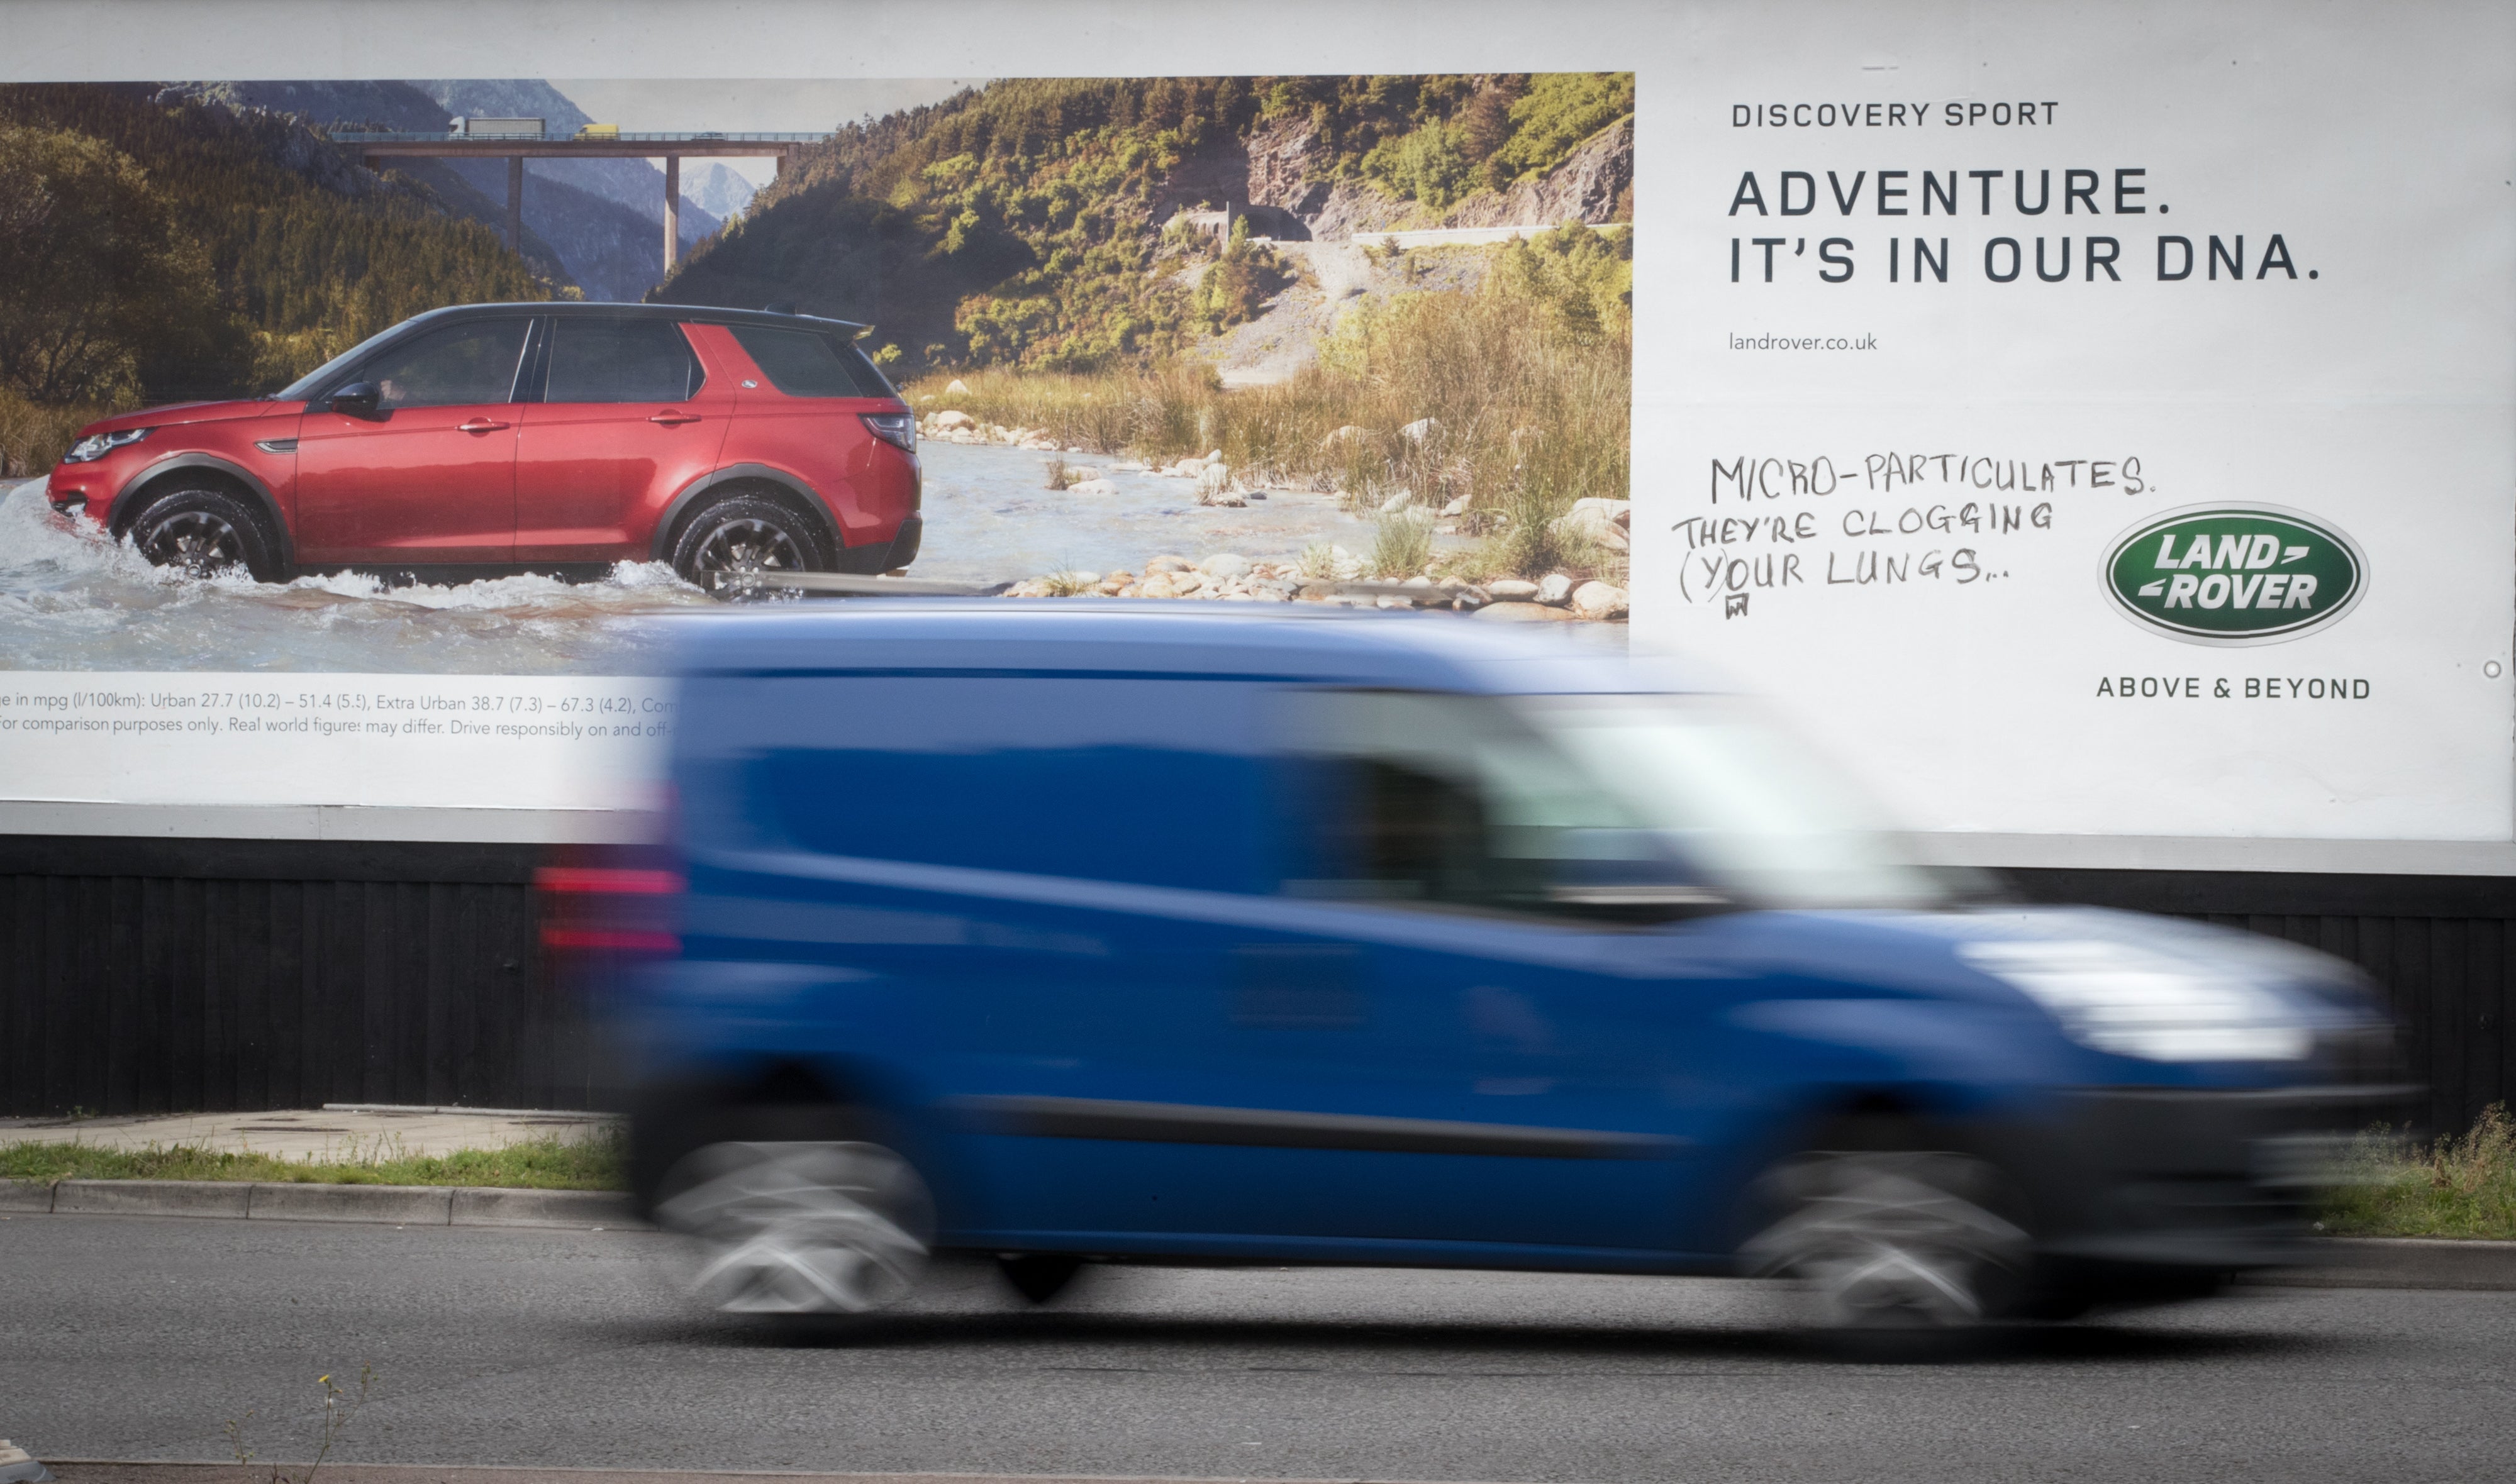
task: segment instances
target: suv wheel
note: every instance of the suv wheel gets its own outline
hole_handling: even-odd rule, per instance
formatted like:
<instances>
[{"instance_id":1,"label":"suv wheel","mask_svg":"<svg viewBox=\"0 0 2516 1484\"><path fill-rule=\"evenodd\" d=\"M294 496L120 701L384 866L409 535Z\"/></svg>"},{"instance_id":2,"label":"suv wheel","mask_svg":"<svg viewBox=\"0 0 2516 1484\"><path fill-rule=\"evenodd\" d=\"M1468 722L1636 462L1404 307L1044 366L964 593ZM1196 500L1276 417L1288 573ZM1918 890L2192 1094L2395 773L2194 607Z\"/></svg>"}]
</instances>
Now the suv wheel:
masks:
<instances>
[{"instance_id":1,"label":"suv wheel","mask_svg":"<svg viewBox=\"0 0 2516 1484\"><path fill-rule=\"evenodd\" d=\"M737 494L706 505L685 524L671 551L671 564L684 579L711 592L739 585L744 578L775 571L823 570L826 566L819 538L809 518L780 501L760 494Z\"/></svg>"},{"instance_id":2,"label":"suv wheel","mask_svg":"<svg viewBox=\"0 0 2516 1484\"><path fill-rule=\"evenodd\" d=\"M153 565L178 567L191 577L208 577L239 569L262 581L278 581L277 566L257 513L236 497L217 488L193 487L176 490L152 500L134 520L129 533L137 550Z\"/></svg>"},{"instance_id":3,"label":"suv wheel","mask_svg":"<svg viewBox=\"0 0 2516 1484\"><path fill-rule=\"evenodd\" d=\"M906 1297L922 1276L934 1236L934 1207L926 1186L906 1161L883 1145L860 1141L767 1140L706 1143L676 1161L661 1182L653 1212L657 1224L689 1240L689 1285L694 1298L720 1313L776 1316L850 1315L884 1308Z\"/></svg>"},{"instance_id":4,"label":"suv wheel","mask_svg":"<svg viewBox=\"0 0 2516 1484\"><path fill-rule=\"evenodd\" d=\"M2027 1291L2033 1255L2030 1234L2004 1212L2016 1212L1996 1168L1970 1155L1944 1151L1808 1151L1777 1164L1758 1180L1750 1196L1761 1226L1740 1248L1747 1273L1798 1280L1808 1299L1807 1321L1815 1328L1839 1333L1966 1331L2017 1313Z\"/></svg>"}]
</instances>

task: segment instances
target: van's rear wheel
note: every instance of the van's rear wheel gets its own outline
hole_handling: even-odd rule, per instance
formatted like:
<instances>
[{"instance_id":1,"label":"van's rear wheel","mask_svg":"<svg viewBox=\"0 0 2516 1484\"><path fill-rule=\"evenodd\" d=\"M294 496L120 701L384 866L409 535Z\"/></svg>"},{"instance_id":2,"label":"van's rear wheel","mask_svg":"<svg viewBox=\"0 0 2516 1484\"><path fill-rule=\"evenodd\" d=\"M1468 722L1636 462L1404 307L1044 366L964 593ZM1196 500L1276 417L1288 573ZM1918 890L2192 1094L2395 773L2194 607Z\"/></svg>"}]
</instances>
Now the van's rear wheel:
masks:
<instances>
[{"instance_id":1,"label":"van's rear wheel","mask_svg":"<svg viewBox=\"0 0 2516 1484\"><path fill-rule=\"evenodd\" d=\"M830 564L813 521L787 504L765 495L744 492L717 500L691 516L673 545L670 561L682 578L711 592L733 594L757 590L763 579L782 571L825 571Z\"/></svg>"},{"instance_id":2,"label":"van's rear wheel","mask_svg":"<svg viewBox=\"0 0 2516 1484\"><path fill-rule=\"evenodd\" d=\"M189 576L205 578L240 571L267 582L279 579L271 544L257 515L243 501L222 489L198 486L173 490L150 501L129 527L134 546L151 564L178 568Z\"/></svg>"},{"instance_id":3,"label":"van's rear wheel","mask_svg":"<svg viewBox=\"0 0 2516 1484\"><path fill-rule=\"evenodd\" d=\"M796 1316L857 1315L890 1306L909 1295L923 1275L935 1234L933 1198L912 1167L889 1147L862 1141L762 1140L709 1142L681 1157L664 1175L654 1206L655 1221L689 1243L687 1281L695 1299L727 1314Z\"/></svg>"},{"instance_id":4,"label":"van's rear wheel","mask_svg":"<svg viewBox=\"0 0 2516 1484\"><path fill-rule=\"evenodd\" d=\"M1776 1164L1758 1179L1749 1196L1757 1226L1740 1251L1751 1275L1796 1280L1804 1298L1803 1316L1809 1327L1841 1335L1968 1331L2015 1314L2027 1296L2034 1250L2006 1183L1995 1167L1962 1152L1872 1149L1812 1149Z\"/></svg>"}]
</instances>

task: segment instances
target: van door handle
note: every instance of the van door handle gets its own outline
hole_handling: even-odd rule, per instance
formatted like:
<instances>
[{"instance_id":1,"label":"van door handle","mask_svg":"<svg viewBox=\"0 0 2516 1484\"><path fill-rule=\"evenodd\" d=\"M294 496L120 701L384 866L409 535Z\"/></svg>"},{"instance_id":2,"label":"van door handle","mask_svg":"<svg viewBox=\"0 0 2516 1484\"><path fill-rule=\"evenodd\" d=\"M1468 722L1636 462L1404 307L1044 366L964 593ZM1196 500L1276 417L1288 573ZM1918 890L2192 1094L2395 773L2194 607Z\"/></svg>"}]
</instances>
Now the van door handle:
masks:
<instances>
[{"instance_id":1,"label":"van door handle","mask_svg":"<svg viewBox=\"0 0 2516 1484\"><path fill-rule=\"evenodd\" d=\"M502 430L509 427L509 423L479 417L474 417L457 426L456 431L471 433L483 433Z\"/></svg>"},{"instance_id":2,"label":"van door handle","mask_svg":"<svg viewBox=\"0 0 2516 1484\"><path fill-rule=\"evenodd\" d=\"M649 421L662 425L677 425L700 421L700 416L675 410L668 410L651 416Z\"/></svg>"}]
</instances>

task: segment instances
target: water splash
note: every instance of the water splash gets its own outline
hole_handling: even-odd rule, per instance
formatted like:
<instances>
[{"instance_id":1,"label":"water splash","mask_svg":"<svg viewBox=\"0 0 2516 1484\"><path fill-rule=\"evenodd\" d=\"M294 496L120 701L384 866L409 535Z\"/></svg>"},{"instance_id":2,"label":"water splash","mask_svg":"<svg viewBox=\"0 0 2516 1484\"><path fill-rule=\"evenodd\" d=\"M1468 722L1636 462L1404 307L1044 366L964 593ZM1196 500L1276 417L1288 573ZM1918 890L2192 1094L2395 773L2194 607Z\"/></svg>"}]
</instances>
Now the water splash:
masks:
<instances>
[{"instance_id":1,"label":"water splash","mask_svg":"<svg viewBox=\"0 0 2516 1484\"><path fill-rule=\"evenodd\" d=\"M74 670L506 674L655 674L667 663L664 616L717 605L661 563L619 563L605 581L570 583L534 575L449 585L390 587L368 574L329 574L273 586L238 576L201 580L150 565L128 545L107 541L93 525L53 515L36 480L0 488L0 669ZM926 538L916 576L984 584L1019 580L1061 569L1136 570L1157 554L1200 557L1228 550L1256 560L1293 561L1313 542L1367 543L1370 529L1324 495L1279 492L1242 510L1198 506L1191 482L1111 470L1111 458L1078 458L1114 486L1114 492L1086 496L1042 489L1042 455L1011 447L924 444Z\"/></svg>"}]
</instances>

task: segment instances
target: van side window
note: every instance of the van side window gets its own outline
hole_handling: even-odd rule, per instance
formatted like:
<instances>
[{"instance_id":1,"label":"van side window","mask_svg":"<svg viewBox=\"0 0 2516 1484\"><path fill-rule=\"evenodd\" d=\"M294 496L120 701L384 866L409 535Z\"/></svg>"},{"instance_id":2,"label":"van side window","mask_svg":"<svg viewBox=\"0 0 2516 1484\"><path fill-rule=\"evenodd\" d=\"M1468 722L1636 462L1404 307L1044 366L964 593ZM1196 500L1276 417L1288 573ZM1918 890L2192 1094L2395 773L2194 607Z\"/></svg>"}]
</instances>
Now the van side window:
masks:
<instances>
[{"instance_id":1,"label":"van side window","mask_svg":"<svg viewBox=\"0 0 2516 1484\"><path fill-rule=\"evenodd\" d=\"M804 330L790 330L751 324L736 324L728 327L744 352L750 356L779 392L797 397L891 397L897 394L876 367L853 345L826 334Z\"/></svg>"},{"instance_id":2,"label":"van side window","mask_svg":"<svg viewBox=\"0 0 2516 1484\"><path fill-rule=\"evenodd\" d=\"M1293 894L1561 916L1663 919L1696 900L1683 864L1629 809L1498 697L1382 691L1315 691L1285 695L1295 811L1305 821L1311 875L1286 884Z\"/></svg>"},{"instance_id":3,"label":"van side window","mask_svg":"<svg viewBox=\"0 0 2516 1484\"><path fill-rule=\"evenodd\" d=\"M680 327L666 320L640 318L616 319L555 315L544 401L552 403L677 402L696 393L704 379L702 369Z\"/></svg>"}]
</instances>

